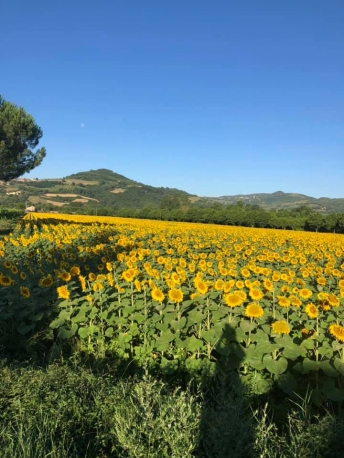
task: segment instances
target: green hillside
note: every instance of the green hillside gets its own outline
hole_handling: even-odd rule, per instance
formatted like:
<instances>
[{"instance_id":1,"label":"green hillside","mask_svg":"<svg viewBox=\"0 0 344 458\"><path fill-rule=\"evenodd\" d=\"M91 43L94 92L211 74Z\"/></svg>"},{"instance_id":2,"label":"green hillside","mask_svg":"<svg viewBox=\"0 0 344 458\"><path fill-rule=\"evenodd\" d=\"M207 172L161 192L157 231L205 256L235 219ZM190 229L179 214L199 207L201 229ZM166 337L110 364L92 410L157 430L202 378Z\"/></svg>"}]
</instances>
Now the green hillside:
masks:
<instances>
[{"instance_id":1,"label":"green hillside","mask_svg":"<svg viewBox=\"0 0 344 458\"><path fill-rule=\"evenodd\" d=\"M201 197L189 194L184 191L172 188L150 186L130 179L107 169L99 169L76 173L59 179L22 179L14 180L7 185L0 186L0 206L29 205L35 205L38 209L62 211L63 207L71 211L77 211L83 208L141 209L145 207L157 207L171 210L178 209L186 209L192 207L210 207L215 204L230 205L240 202L245 205L262 208L266 210L291 210L306 206L316 212L325 214L332 213L344 213L344 198L333 199L324 197L318 199L301 194L278 191L270 194L266 193L213 197Z\"/></svg>"}]
</instances>

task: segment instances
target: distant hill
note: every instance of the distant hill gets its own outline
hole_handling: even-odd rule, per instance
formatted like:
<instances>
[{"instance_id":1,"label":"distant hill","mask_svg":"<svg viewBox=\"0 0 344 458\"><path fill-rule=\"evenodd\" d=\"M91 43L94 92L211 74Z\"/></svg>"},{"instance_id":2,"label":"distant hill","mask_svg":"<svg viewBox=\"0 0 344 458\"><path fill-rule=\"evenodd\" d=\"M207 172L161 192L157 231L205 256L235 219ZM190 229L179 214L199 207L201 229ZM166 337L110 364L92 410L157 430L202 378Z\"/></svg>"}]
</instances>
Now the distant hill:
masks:
<instances>
[{"instance_id":1,"label":"distant hill","mask_svg":"<svg viewBox=\"0 0 344 458\"><path fill-rule=\"evenodd\" d=\"M302 206L306 206L317 212L324 213L338 212L343 214L344 210L344 198L328 198L326 197L316 198L301 194L295 193L285 193L281 191L279 191L272 193L263 193L242 195L224 196L206 199L215 202L219 202L223 204L233 204L237 202L242 202L245 204L256 205L267 210L274 209L292 209Z\"/></svg>"},{"instance_id":2,"label":"distant hill","mask_svg":"<svg viewBox=\"0 0 344 458\"><path fill-rule=\"evenodd\" d=\"M58 179L30 179L20 178L0 187L0 205L12 202L28 202L38 208L54 207L74 207L91 206L141 209L146 206L161 206L167 208L181 208L190 206L190 200L197 199L197 196L189 194L182 190L160 187L154 187L140 183L106 169L99 169L74 174Z\"/></svg>"},{"instance_id":3,"label":"distant hill","mask_svg":"<svg viewBox=\"0 0 344 458\"><path fill-rule=\"evenodd\" d=\"M239 202L253 206L258 206L267 210L274 209L291 209L303 206L307 206L314 211L326 214L334 212L344 213L344 198L333 199L324 197L320 198L310 197L302 194L278 192L241 195L231 195L216 197L199 197L178 189L162 187L154 187L130 179L107 169L100 169L76 173L59 179L30 179L20 178L0 187L0 205L8 205L20 203L34 205L38 208L53 209L63 211L61 207L67 207L75 209L82 207L104 207L138 209L150 206L172 209L179 208L185 209L191 206L210 206L214 204L230 205Z\"/></svg>"}]
</instances>

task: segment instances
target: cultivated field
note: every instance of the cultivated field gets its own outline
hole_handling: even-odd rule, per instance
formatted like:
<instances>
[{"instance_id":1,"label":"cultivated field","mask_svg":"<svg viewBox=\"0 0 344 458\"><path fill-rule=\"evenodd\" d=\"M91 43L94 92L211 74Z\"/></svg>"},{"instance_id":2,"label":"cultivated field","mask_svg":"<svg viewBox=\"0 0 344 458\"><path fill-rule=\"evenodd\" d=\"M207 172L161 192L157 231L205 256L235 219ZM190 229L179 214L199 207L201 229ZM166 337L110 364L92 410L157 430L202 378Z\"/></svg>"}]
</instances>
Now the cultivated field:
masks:
<instances>
[{"instance_id":1,"label":"cultivated field","mask_svg":"<svg viewBox=\"0 0 344 458\"><path fill-rule=\"evenodd\" d=\"M219 360L233 373L233 385L248 386L257 394L269 391L275 382L288 394L311 389L314 402L319 405L327 398L337 401L344 400L343 378L344 372L344 240L341 235L266 230L194 224L159 222L115 218L68 215L31 214L19 229L0 243L1 268L0 273L1 302L0 319L13 321L21 335L33 333L45 323L57 339L62 339L78 351L101 356L112 354L120 360L133 360L138 364L170 374L187 373L200 378L215 374Z\"/></svg>"}]
</instances>

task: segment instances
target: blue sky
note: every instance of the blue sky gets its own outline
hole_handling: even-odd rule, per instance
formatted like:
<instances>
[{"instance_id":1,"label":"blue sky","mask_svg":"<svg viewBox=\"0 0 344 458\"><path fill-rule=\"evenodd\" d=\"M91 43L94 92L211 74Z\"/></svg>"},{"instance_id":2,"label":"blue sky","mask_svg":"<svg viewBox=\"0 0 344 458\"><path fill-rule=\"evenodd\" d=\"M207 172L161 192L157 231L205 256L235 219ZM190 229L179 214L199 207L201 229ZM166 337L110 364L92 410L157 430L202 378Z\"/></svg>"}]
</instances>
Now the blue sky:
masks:
<instances>
[{"instance_id":1,"label":"blue sky","mask_svg":"<svg viewBox=\"0 0 344 458\"><path fill-rule=\"evenodd\" d=\"M46 146L47 155L42 164L27 176L43 178L63 177L79 171L106 168L145 184L177 188L202 196L216 196L278 191L296 192L318 197L344 197L344 4L341 0L102 0L0 0L1 31L0 92L5 99L24 107L37 121L44 133L40 146Z\"/></svg>"}]
</instances>

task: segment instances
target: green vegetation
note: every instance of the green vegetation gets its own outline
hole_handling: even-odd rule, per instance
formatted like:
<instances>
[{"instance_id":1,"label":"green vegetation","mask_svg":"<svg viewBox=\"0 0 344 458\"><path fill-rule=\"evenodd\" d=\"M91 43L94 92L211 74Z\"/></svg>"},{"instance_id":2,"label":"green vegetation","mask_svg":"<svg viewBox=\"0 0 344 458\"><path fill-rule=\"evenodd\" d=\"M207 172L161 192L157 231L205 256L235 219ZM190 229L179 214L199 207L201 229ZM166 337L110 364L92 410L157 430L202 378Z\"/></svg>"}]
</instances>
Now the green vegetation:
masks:
<instances>
[{"instance_id":1,"label":"green vegetation","mask_svg":"<svg viewBox=\"0 0 344 458\"><path fill-rule=\"evenodd\" d=\"M30 115L26 113L24 109L6 101L0 95L0 180L8 181L19 177L37 167L42 161L46 154L44 146L35 152L31 150L36 148L43 134L41 129L35 122L34 118Z\"/></svg>"},{"instance_id":2,"label":"green vegetation","mask_svg":"<svg viewBox=\"0 0 344 458\"><path fill-rule=\"evenodd\" d=\"M26 205L35 205L38 211L53 211L91 215L134 217L149 219L209 223L241 226L344 233L344 199L317 199L297 194L287 194L280 191L272 194L263 194L217 198L200 198L176 189L151 187L132 180L106 169L100 169L74 174L59 180L41 180L13 181L7 186L0 187L0 206L11 208Z\"/></svg>"}]
</instances>

